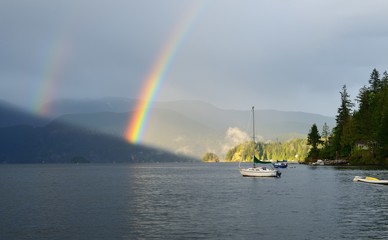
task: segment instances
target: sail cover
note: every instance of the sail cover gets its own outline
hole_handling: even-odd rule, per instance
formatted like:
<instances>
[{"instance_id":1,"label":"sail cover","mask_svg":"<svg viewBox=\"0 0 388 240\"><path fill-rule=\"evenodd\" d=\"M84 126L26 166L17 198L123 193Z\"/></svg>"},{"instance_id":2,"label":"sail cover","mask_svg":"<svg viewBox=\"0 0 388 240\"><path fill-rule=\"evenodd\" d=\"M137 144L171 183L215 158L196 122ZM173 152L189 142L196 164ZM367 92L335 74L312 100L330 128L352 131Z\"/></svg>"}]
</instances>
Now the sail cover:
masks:
<instances>
[{"instance_id":1,"label":"sail cover","mask_svg":"<svg viewBox=\"0 0 388 240\"><path fill-rule=\"evenodd\" d=\"M266 164L271 164L271 162L267 161L263 161L259 160L255 155L253 156L254 160L253 162L255 163Z\"/></svg>"}]
</instances>

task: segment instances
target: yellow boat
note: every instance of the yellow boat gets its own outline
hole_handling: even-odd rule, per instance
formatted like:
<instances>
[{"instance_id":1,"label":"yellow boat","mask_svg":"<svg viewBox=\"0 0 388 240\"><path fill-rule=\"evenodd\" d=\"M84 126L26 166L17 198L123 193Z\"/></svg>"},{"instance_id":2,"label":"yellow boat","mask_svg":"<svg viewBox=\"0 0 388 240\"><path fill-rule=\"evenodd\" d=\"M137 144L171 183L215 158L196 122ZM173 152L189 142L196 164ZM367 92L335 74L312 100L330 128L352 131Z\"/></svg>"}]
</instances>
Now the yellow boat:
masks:
<instances>
[{"instance_id":1,"label":"yellow boat","mask_svg":"<svg viewBox=\"0 0 388 240\"><path fill-rule=\"evenodd\" d=\"M388 180L381 180L377 178L372 177L368 177L368 176L364 178L363 178L359 176L355 176L353 180L355 182L361 182L375 184L379 184L388 185Z\"/></svg>"}]
</instances>

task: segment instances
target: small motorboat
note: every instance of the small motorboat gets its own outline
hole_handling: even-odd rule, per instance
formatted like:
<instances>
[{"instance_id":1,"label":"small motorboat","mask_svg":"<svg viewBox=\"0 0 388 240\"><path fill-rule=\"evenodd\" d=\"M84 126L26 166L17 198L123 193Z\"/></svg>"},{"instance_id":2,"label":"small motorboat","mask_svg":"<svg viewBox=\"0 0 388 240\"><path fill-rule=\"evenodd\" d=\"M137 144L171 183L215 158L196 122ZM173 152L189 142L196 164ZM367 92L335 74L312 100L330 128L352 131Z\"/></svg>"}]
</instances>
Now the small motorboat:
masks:
<instances>
[{"instance_id":1,"label":"small motorboat","mask_svg":"<svg viewBox=\"0 0 388 240\"><path fill-rule=\"evenodd\" d=\"M379 184L388 185L388 180L381 180L377 178L371 177L367 177L363 178L359 176L355 176L353 180L355 182L361 182L375 184Z\"/></svg>"},{"instance_id":2,"label":"small motorboat","mask_svg":"<svg viewBox=\"0 0 388 240\"><path fill-rule=\"evenodd\" d=\"M287 168L288 165L287 160L279 161L279 160L275 163L273 163L273 166L276 168Z\"/></svg>"}]
</instances>

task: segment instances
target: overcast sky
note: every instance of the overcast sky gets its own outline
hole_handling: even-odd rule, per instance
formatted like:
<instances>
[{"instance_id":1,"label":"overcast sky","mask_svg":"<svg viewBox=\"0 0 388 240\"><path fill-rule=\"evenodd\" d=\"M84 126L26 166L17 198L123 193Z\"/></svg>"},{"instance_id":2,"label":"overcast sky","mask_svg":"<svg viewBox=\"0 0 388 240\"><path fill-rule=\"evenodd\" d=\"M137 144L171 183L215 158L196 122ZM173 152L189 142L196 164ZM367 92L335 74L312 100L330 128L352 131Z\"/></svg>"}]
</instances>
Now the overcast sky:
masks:
<instances>
[{"instance_id":1,"label":"overcast sky","mask_svg":"<svg viewBox=\"0 0 388 240\"><path fill-rule=\"evenodd\" d=\"M304 0L287 1L275 0L270 1L250 0L213 0L200 2L192 23L188 25L158 94L156 101L185 100L203 100L224 109L249 109L253 104L258 109L270 109L311 112L335 117L339 103L341 86L346 84L352 99L356 97L360 88L367 83L372 69L376 68L382 73L388 69L388 0ZM50 100L65 98L94 98L107 96L137 98L143 83L175 28L194 7L190 0L113 0L109 1L87 0L78 1L74 0L1 0L0 5L0 99L23 106L28 110L38 97Z\"/></svg>"}]
</instances>

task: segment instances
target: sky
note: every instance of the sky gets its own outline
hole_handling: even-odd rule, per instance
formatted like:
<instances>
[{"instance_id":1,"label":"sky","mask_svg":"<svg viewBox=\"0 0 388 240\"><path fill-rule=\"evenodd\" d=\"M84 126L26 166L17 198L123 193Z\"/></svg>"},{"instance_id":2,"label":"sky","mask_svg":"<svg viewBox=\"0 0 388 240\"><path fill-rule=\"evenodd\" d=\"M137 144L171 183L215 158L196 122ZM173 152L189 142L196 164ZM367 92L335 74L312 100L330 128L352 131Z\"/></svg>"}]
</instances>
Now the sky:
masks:
<instances>
[{"instance_id":1,"label":"sky","mask_svg":"<svg viewBox=\"0 0 388 240\"><path fill-rule=\"evenodd\" d=\"M109 1L91 0L76 1L72 0L1 0L0 5L0 99L33 111L45 102L69 98L89 98L112 97L141 98L141 90L158 61L165 56L162 75L158 81L160 85L154 92L154 101L201 100L224 109L247 110L254 104L256 109L268 109L309 112L335 117L340 103L340 93L345 83L351 98L355 99L360 88L366 84L374 67L381 73L388 69L388 0L296 0L292 1L226 0L193 1L189 0L113 0ZM163 52L171 43L168 54Z\"/></svg>"}]
</instances>

